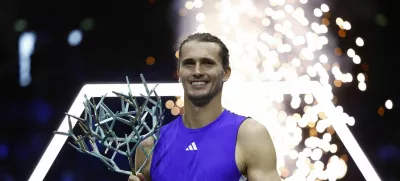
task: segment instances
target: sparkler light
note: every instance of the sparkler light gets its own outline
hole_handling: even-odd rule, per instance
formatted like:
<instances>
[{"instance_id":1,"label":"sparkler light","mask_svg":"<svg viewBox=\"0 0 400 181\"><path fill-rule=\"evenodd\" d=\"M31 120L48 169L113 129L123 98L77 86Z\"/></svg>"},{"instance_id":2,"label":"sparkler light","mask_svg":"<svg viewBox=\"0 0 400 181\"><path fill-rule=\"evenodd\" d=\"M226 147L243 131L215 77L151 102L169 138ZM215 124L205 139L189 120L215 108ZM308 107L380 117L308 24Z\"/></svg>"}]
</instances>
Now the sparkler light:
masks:
<instances>
[{"instance_id":1,"label":"sparkler light","mask_svg":"<svg viewBox=\"0 0 400 181\"><path fill-rule=\"evenodd\" d=\"M185 34L197 32L208 32L218 36L225 42L230 51L230 62L232 70L231 82L265 82L296 81L303 82L305 87L310 81L318 81L323 87L322 91L327 91L324 98L336 104L337 98L332 94L333 86L340 87L345 83L350 83L355 79L351 73L342 70L337 60L340 56L345 55L356 65L361 63L361 58L352 47L345 50L336 46L336 42L340 40L329 33L328 26L337 25L339 30L337 34L341 38L345 38L352 27L349 21L339 17L332 19L328 4L306 0L270 0L266 1L246 0L222 0L216 1L190 0L179 2L180 9L179 13L183 18L179 34ZM335 121L343 122L350 126L355 125L355 119L344 112L341 106L335 107L337 114L329 115L322 110L323 106L313 94L302 95L295 92L290 93L292 97L285 97L280 91L270 95L260 92L257 98L250 96L240 103L236 100L228 105L249 104L254 106L243 111L265 124L273 137L278 156L278 166L283 180L333 180L343 178L347 170L347 157L338 148L338 143L331 142L335 132L339 133L341 128L332 126ZM367 180L380 180L371 166L360 164L368 162L352 154L354 160ZM366 73L359 73L356 77L359 82L357 87L362 91L366 91ZM356 37L353 43L359 47L364 46L365 42L361 37ZM346 137L339 137L348 150L352 149ZM330 157L329 161L325 163L321 161L324 156Z\"/></svg>"}]
</instances>

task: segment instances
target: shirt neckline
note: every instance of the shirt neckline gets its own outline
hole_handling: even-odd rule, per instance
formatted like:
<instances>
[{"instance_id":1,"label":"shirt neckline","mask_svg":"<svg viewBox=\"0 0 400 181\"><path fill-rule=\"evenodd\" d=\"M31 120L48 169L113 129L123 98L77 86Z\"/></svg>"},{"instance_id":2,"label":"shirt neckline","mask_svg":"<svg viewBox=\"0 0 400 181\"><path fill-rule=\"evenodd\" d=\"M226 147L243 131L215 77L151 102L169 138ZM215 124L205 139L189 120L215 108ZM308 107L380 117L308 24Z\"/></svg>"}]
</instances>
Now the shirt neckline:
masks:
<instances>
[{"instance_id":1,"label":"shirt neckline","mask_svg":"<svg viewBox=\"0 0 400 181\"><path fill-rule=\"evenodd\" d=\"M188 128L184 125L183 121L183 117L181 115L179 118L179 127L186 132L198 132L203 131L207 129L221 120L222 120L229 111L226 109L224 109L221 113L215 120L204 126L200 128Z\"/></svg>"}]
</instances>

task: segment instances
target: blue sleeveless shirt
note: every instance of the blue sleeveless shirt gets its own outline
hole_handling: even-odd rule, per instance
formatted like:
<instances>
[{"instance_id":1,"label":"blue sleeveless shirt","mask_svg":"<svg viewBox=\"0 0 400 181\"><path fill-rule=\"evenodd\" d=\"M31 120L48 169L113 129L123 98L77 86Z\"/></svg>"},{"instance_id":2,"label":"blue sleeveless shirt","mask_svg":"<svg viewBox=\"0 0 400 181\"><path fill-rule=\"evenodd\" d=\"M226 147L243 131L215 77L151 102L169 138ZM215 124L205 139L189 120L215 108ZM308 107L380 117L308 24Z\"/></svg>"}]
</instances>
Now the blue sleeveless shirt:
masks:
<instances>
[{"instance_id":1,"label":"blue sleeveless shirt","mask_svg":"<svg viewBox=\"0 0 400 181\"><path fill-rule=\"evenodd\" d=\"M154 149L150 169L150 173L152 181L238 181L245 180L238 168L235 159L235 151L238 131L240 126L246 117L233 113L225 109L218 118L209 124L201 128L195 129L190 129L184 126L182 117L180 116L173 121L161 128L160 138Z\"/></svg>"}]
</instances>

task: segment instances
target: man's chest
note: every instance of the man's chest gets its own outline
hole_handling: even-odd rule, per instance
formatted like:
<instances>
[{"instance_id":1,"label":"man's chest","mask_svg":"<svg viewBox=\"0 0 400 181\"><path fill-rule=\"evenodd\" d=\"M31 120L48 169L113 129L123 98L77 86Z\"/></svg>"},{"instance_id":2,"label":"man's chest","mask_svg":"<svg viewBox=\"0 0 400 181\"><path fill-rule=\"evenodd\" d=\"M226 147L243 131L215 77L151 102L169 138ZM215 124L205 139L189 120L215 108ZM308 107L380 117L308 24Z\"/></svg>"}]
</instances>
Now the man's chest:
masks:
<instances>
[{"instance_id":1,"label":"man's chest","mask_svg":"<svg viewBox=\"0 0 400 181\"><path fill-rule=\"evenodd\" d=\"M185 135L184 137L180 137L165 144L160 146L163 148L159 151L160 157L155 161L154 168L154 172L157 175L168 175L185 180L189 179L190 180L209 180L212 178L222 178L220 180L225 176L235 177L239 173L235 157L235 152L236 140L227 139L223 136L207 135L202 136L196 135Z\"/></svg>"},{"instance_id":2,"label":"man's chest","mask_svg":"<svg viewBox=\"0 0 400 181\"><path fill-rule=\"evenodd\" d=\"M211 170L217 169L220 167L226 166L227 162L231 161L232 159L235 160L234 151L235 150L234 145L230 144L229 141L217 136L215 137L211 135L199 136L186 135L186 136L176 139L170 143L167 150L165 156L169 162L176 164L184 168L196 168L197 170L202 169L207 170L208 173Z\"/></svg>"}]
</instances>

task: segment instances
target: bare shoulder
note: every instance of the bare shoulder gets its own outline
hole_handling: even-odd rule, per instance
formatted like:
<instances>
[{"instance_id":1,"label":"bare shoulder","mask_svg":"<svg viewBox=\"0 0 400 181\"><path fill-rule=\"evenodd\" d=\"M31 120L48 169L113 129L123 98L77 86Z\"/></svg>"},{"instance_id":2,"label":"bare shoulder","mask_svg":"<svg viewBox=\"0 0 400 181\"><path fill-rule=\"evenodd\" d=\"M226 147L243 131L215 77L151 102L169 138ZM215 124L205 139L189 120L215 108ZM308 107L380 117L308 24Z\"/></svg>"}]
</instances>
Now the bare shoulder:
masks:
<instances>
[{"instance_id":1,"label":"bare shoulder","mask_svg":"<svg viewBox=\"0 0 400 181\"><path fill-rule=\"evenodd\" d=\"M266 127L257 121L250 118L245 120L239 128L238 137L237 141L241 151L241 156L243 160L245 166L245 170L244 172L248 179L253 181L266 180L277 181L280 180L278 173L276 169L276 153L274 145L271 137Z\"/></svg>"},{"instance_id":2,"label":"bare shoulder","mask_svg":"<svg viewBox=\"0 0 400 181\"><path fill-rule=\"evenodd\" d=\"M143 169L142 167L141 173L145 176L146 180L150 180L150 168L152 157L152 155L150 155L149 159L146 160L147 156L145 155L149 154L154 144L154 138L152 137L150 137L144 140L139 144L141 146L136 148L135 159L135 169L136 171L140 169L140 167L144 164Z\"/></svg>"},{"instance_id":3,"label":"bare shoulder","mask_svg":"<svg viewBox=\"0 0 400 181\"><path fill-rule=\"evenodd\" d=\"M242 124L239 129L238 135L238 139L239 143L247 143L247 141L251 140L255 141L260 139L263 140L268 139L266 140L271 140L270 134L269 133L265 126L260 123L257 121L251 118L247 118Z\"/></svg>"}]
</instances>

